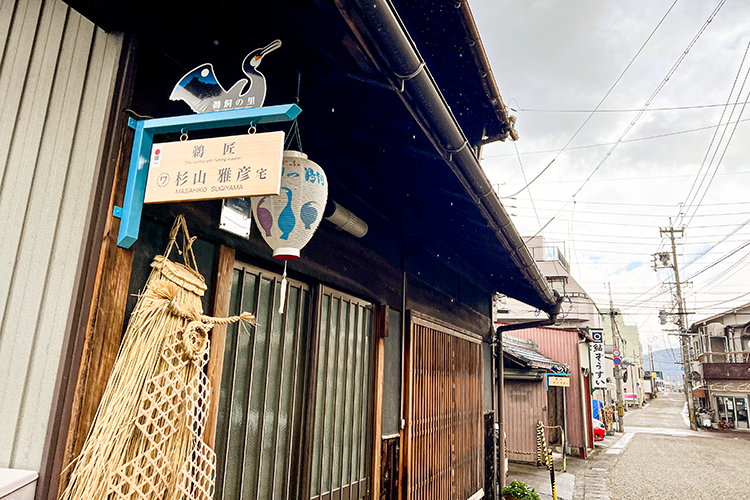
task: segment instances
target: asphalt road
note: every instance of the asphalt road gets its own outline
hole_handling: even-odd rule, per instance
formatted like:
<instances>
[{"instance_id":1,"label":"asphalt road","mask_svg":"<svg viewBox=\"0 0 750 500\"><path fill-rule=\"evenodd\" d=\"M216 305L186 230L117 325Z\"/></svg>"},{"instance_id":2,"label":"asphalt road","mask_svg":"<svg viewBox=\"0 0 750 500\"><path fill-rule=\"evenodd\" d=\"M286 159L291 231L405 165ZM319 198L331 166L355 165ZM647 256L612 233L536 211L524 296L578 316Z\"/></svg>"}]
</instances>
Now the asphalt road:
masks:
<instances>
[{"instance_id":1,"label":"asphalt road","mask_svg":"<svg viewBox=\"0 0 750 500\"><path fill-rule=\"evenodd\" d=\"M677 393L668 393L661 395L650 402L649 406L643 409L631 409L625 414L624 421L625 432L630 426L641 427L677 429L683 430L689 429L689 424L685 422L681 414L686 402L684 395Z\"/></svg>"},{"instance_id":2,"label":"asphalt road","mask_svg":"<svg viewBox=\"0 0 750 500\"><path fill-rule=\"evenodd\" d=\"M645 409L627 412L625 422L625 434L617 434L623 449L607 467L607 485L612 499L620 500L723 499L750 500L750 475L747 458L750 454L750 442L748 433L724 433L701 431L690 431L681 414L686 402L678 393L657 398ZM612 449L619 447L616 442Z\"/></svg>"}]
</instances>

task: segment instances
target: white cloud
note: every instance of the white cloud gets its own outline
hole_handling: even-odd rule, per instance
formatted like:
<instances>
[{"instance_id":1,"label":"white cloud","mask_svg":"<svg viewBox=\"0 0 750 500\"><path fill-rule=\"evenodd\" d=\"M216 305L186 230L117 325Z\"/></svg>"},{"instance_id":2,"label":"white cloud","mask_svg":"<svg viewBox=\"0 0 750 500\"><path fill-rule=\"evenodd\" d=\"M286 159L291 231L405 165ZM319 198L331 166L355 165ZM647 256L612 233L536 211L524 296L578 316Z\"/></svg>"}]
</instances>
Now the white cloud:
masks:
<instances>
[{"instance_id":1,"label":"white cloud","mask_svg":"<svg viewBox=\"0 0 750 500\"><path fill-rule=\"evenodd\" d=\"M543 232L548 240L564 247L575 276L603 308L609 306L603 283L611 282L615 306L623 306L627 322L639 324L644 345L652 342L657 349L667 342L655 314L671 300L668 292L635 308L631 306L644 298L637 295L660 283L650 266L651 254L660 249L659 227L667 226L687 197L711 141L713 129L619 145L588 184ZM673 1L499 2L495 0L471 0L471 5L504 100L509 107L539 109L593 109L664 15ZM726 102L750 37L750 2L727 2L650 107L691 106ZM747 189L750 184L750 122L740 123L701 207L686 231L680 259L683 265L750 216ZM601 109L639 109L646 101L714 9L718 2L679 2L603 105ZM518 146L528 181L538 174L557 153L525 154L564 146L588 114L517 111ZM565 151L531 189L542 225L558 212L608 151L610 146ZM714 304L750 291L750 266L739 265L717 285L710 280L747 254L748 248L696 277L688 288L688 308L698 312L691 321L750 300L750 295L726 304ZM625 139L675 132L718 124L723 108L646 112ZM515 192L524 185L513 143L489 144L483 151L485 169L502 196ZM615 142L637 113L597 113L570 146ZM504 201L522 235L533 235L540 227L526 191L513 200ZM687 277L750 238L750 224L683 272ZM742 68L739 87L750 64L749 59ZM749 80L742 96L750 90ZM709 214L730 214L714 218ZM742 118L750 118L749 108Z\"/></svg>"}]
</instances>

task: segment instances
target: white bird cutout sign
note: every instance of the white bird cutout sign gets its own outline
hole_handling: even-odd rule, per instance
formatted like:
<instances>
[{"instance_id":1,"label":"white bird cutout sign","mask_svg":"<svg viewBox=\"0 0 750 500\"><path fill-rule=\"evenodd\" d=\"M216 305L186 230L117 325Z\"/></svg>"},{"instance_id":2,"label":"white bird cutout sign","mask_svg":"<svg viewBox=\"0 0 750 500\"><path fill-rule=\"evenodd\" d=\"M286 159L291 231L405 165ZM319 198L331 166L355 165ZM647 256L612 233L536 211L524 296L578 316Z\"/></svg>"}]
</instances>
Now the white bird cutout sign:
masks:
<instances>
[{"instance_id":1,"label":"white bird cutout sign","mask_svg":"<svg viewBox=\"0 0 750 500\"><path fill-rule=\"evenodd\" d=\"M281 41L277 39L264 47L252 51L245 58L242 64L242 70L248 78L239 80L226 91L218 81L211 63L202 64L186 74L176 85L169 98L175 101L181 100L187 103L194 112L198 113L255 107L262 107L266 94L266 85L265 76L257 69L265 56L281 46Z\"/></svg>"}]
</instances>

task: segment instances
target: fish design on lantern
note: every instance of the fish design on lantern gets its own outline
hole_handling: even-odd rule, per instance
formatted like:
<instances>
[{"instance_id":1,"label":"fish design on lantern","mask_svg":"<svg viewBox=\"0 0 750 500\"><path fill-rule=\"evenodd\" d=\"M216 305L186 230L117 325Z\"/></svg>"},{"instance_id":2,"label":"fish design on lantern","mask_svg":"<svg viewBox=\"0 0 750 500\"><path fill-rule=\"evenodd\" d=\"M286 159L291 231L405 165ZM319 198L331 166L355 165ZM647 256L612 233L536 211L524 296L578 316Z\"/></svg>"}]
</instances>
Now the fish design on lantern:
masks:
<instances>
[{"instance_id":1,"label":"fish design on lantern","mask_svg":"<svg viewBox=\"0 0 750 500\"><path fill-rule=\"evenodd\" d=\"M278 219L278 226L282 233L283 234L279 237L284 240L288 239L289 235L293 230L296 224L296 218L292 209L292 204L293 194L291 189L287 187L281 187L281 190L285 192L287 196L287 203L285 207L281 212Z\"/></svg>"},{"instance_id":2,"label":"fish design on lantern","mask_svg":"<svg viewBox=\"0 0 750 500\"><path fill-rule=\"evenodd\" d=\"M270 197L266 196L260 200L256 209L256 213L257 219L259 224L265 232L267 237L271 237L271 230L273 223L273 217L270 211L261 205Z\"/></svg>"},{"instance_id":3,"label":"fish design on lantern","mask_svg":"<svg viewBox=\"0 0 750 500\"><path fill-rule=\"evenodd\" d=\"M211 63L202 64L186 74L177 84L170 95L170 99L175 101L182 100L188 104L195 113L263 106L266 94L266 83L265 76L257 69L265 56L281 46L281 40L275 40L266 46L256 49L248 54L243 61L242 70L248 78L237 81L229 90L225 90L218 81Z\"/></svg>"},{"instance_id":4,"label":"fish design on lantern","mask_svg":"<svg viewBox=\"0 0 750 500\"><path fill-rule=\"evenodd\" d=\"M300 210L300 218L304 225L306 229L311 229L311 225L315 222L318 216L318 211L311 205L318 205L317 201L309 201L303 205Z\"/></svg>"},{"instance_id":5,"label":"fish design on lantern","mask_svg":"<svg viewBox=\"0 0 750 500\"><path fill-rule=\"evenodd\" d=\"M300 259L300 251L310 240L321 222L328 195L328 184L325 171L302 152L289 150L283 153L282 172L279 195L251 197L252 211L261 236L272 249L274 258L282 261Z\"/></svg>"}]
</instances>

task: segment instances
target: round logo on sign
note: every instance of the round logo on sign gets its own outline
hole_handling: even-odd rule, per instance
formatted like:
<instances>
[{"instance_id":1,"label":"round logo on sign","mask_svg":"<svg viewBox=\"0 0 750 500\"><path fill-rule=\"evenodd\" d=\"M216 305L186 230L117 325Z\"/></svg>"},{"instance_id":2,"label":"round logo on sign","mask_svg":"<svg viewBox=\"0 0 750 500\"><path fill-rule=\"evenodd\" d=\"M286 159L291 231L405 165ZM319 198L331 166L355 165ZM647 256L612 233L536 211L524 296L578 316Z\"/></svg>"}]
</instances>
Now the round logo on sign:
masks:
<instances>
[{"instance_id":1,"label":"round logo on sign","mask_svg":"<svg viewBox=\"0 0 750 500\"><path fill-rule=\"evenodd\" d=\"M616 349L614 349L613 352L613 356L615 357L619 357L621 354L620 350Z\"/></svg>"},{"instance_id":2,"label":"round logo on sign","mask_svg":"<svg viewBox=\"0 0 750 500\"><path fill-rule=\"evenodd\" d=\"M159 187L165 187L168 183L170 179L169 175L165 173L161 173L157 179L157 183Z\"/></svg>"},{"instance_id":3,"label":"round logo on sign","mask_svg":"<svg viewBox=\"0 0 750 500\"><path fill-rule=\"evenodd\" d=\"M614 360L614 364L619 365L620 365L622 361L621 358L617 357L615 357Z\"/></svg>"}]
</instances>

